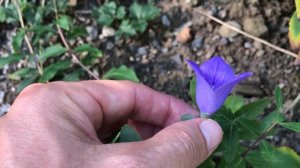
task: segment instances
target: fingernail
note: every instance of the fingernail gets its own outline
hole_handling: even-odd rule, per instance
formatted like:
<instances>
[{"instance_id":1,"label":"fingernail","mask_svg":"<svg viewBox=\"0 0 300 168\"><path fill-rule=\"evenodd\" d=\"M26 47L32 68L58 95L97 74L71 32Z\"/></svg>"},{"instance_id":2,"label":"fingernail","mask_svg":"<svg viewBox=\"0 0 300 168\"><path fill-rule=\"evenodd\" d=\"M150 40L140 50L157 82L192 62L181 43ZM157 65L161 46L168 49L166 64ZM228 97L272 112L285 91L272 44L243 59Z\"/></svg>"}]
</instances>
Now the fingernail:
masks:
<instances>
[{"instance_id":1,"label":"fingernail","mask_svg":"<svg viewBox=\"0 0 300 168\"><path fill-rule=\"evenodd\" d=\"M222 130L218 123L210 119L208 119L206 120L201 122L199 126L200 126L200 130L201 130L204 137L206 141L208 151L211 152L218 146L221 141L222 137Z\"/></svg>"}]
</instances>

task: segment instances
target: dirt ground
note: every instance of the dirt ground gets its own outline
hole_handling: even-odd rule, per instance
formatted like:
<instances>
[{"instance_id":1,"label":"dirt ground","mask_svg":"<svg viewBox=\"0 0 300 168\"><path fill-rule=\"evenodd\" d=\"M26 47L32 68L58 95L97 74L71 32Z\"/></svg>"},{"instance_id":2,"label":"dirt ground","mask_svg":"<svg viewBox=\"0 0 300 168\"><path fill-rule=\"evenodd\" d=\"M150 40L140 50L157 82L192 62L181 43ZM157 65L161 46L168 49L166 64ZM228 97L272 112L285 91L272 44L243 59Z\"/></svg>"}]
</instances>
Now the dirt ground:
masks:
<instances>
[{"instance_id":1,"label":"dirt ground","mask_svg":"<svg viewBox=\"0 0 300 168\"><path fill-rule=\"evenodd\" d=\"M224 21L232 21L238 24L243 30L254 31L261 30L260 32L256 32L259 37L278 46L290 50L288 38L288 22L290 17L295 9L294 0L217 0L213 1L203 0L196 1L190 0L165 0L157 2L162 11L160 16L150 24L148 31L136 38L121 40L116 40L113 38L105 38L100 40L96 38L91 41L103 51L104 56L93 69L101 75L111 68L119 65L124 64L135 69L137 75L143 84L147 85L155 89L180 98L187 102L191 103L191 98L188 94L189 82L194 73L187 66L183 59L190 59L200 63L215 55L220 55L232 65L237 73L248 71L254 72L254 75L248 80L242 82L233 92L242 95L250 99L266 97L272 97L275 86L279 85L283 90L285 101L289 104L300 92L300 66L294 65L294 58L270 48L241 35L236 35L229 37L225 34L220 35L220 31L221 25L211 20L196 11L197 8L205 9L211 14ZM6 79L6 75L21 67L20 63L0 69L0 106L3 110L7 109L16 96L15 90L17 82ZM300 135L281 128L277 136L269 137L275 144L289 146L300 153ZM8 25L0 25L1 30L0 35L0 54L2 55L10 51L11 45L11 38L15 28ZM191 38L187 41L183 43L176 41L176 35L186 23L191 24ZM89 14L79 14L80 17L86 18L85 22L78 21L79 23L84 24L94 29L97 37L101 34L101 27L96 27L96 25L90 18ZM300 107L297 106L286 115L290 121L300 121ZM249 22L259 18L255 25L249 26ZM89 5L85 5L84 9L89 9ZM196 5L191 5L194 1ZM88 76L84 79L90 79Z\"/></svg>"}]
</instances>

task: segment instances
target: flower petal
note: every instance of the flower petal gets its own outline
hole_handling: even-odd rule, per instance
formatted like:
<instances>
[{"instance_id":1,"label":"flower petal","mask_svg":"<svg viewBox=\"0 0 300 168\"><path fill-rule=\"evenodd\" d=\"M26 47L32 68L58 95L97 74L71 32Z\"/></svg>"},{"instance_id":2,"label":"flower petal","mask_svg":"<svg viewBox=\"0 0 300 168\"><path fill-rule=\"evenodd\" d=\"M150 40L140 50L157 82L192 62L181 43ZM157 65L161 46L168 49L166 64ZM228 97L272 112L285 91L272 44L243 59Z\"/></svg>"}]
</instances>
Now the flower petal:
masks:
<instances>
[{"instance_id":1,"label":"flower petal","mask_svg":"<svg viewBox=\"0 0 300 168\"><path fill-rule=\"evenodd\" d=\"M214 108L212 102L214 102L214 92L203 76L198 65L194 62L189 60L186 60L195 72L196 76L196 99L197 105L200 110L201 113L206 113L206 115L208 111L212 111Z\"/></svg>"},{"instance_id":2,"label":"flower petal","mask_svg":"<svg viewBox=\"0 0 300 168\"><path fill-rule=\"evenodd\" d=\"M185 59L187 60L186 61L194 71L196 75L202 75L202 73L198 65L194 62L190 60Z\"/></svg>"},{"instance_id":3,"label":"flower petal","mask_svg":"<svg viewBox=\"0 0 300 168\"><path fill-rule=\"evenodd\" d=\"M218 88L224 84L234 79L235 77L234 71L233 70L230 66L230 65L225 62L221 57L217 56L215 56L201 65L200 68L201 71L206 80L212 88L214 90Z\"/></svg>"},{"instance_id":4,"label":"flower petal","mask_svg":"<svg viewBox=\"0 0 300 168\"><path fill-rule=\"evenodd\" d=\"M228 95L237 84L242 80L252 75L254 73L250 72L246 72L241 74L236 77L235 78L235 79L216 89L214 93L216 98L215 97L214 105L217 109L221 107L225 101Z\"/></svg>"},{"instance_id":5,"label":"flower petal","mask_svg":"<svg viewBox=\"0 0 300 168\"><path fill-rule=\"evenodd\" d=\"M202 75L197 75L196 78L196 99L197 105L200 110L201 113L210 114L216 110L214 103L216 98L215 95L214 91L212 90L210 86L206 81Z\"/></svg>"}]
</instances>

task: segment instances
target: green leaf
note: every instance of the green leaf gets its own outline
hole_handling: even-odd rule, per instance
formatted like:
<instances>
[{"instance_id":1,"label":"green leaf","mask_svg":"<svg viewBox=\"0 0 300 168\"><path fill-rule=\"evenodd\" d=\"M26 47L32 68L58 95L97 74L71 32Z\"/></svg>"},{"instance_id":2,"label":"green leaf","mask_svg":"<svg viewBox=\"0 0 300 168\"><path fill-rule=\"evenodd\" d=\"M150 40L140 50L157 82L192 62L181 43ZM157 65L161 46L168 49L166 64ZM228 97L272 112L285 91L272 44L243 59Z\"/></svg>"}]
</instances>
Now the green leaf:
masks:
<instances>
[{"instance_id":1,"label":"green leaf","mask_svg":"<svg viewBox=\"0 0 300 168\"><path fill-rule=\"evenodd\" d=\"M37 79L39 75L38 74L34 74L36 75L32 75L31 77L26 78L21 82L19 84L16 90L17 93L19 93L26 87L35 82L36 82Z\"/></svg>"},{"instance_id":2,"label":"green leaf","mask_svg":"<svg viewBox=\"0 0 300 168\"><path fill-rule=\"evenodd\" d=\"M63 60L65 61L61 61L54 64L52 64L44 69L43 74L39 79L40 84L41 83L44 83L52 79L59 71L67 69L71 65L71 61L69 60Z\"/></svg>"},{"instance_id":3,"label":"green leaf","mask_svg":"<svg viewBox=\"0 0 300 168\"><path fill-rule=\"evenodd\" d=\"M139 80L136 75L134 71L134 70L129 68L124 65L122 65L118 68L113 68L106 73L103 77L104 79L121 80L128 80L136 82L139 82Z\"/></svg>"},{"instance_id":4,"label":"green leaf","mask_svg":"<svg viewBox=\"0 0 300 168\"><path fill-rule=\"evenodd\" d=\"M283 97L281 89L277 86L275 89L275 98L277 109L280 111L282 111L283 105Z\"/></svg>"},{"instance_id":5,"label":"green leaf","mask_svg":"<svg viewBox=\"0 0 300 168\"><path fill-rule=\"evenodd\" d=\"M42 52L40 56L40 60L43 62L45 62L48 58L55 57L59 56L63 54L67 51L68 51L67 49L63 47L59 44L55 45L54 45L47 48Z\"/></svg>"},{"instance_id":6,"label":"green leaf","mask_svg":"<svg viewBox=\"0 0 300 168\"><path fill-rule=\"evenodd\" d=\"M143 7L139 4L136 2L134 2L130 7L129 9L130 13L131 16L137 19L141 19L142 17L143 11Z\"/></svg>"},{"instance_id":7,"label":"green leaf","mask_svg":"<svg viewBox=\"0 0 300 168\"><path fill-rule=\"evenodd\" d=\"M300 132L300 123L298 122L287 122L285 123L279 123L280 125L291 130L295 131L296 132Z\"/></svg>"},{"instance_id":8,"label":"green leaf","mask_svg":"<svg viewBox=\"0 0 300 168\"><path fill-rule=\"evenodd\" d=\"M120 26L118 31L116 32L116 36L120 36L118 37L123 36L128 37L136 35L137 32L136 31L132 24L130 24L129 20L123 20Z\"/></svg>"},{"instance_id":9,"label":"green leaf","mask_svg":"<svg viewBox=\"0 0 300 168\"><path fill-rule=\"evenodd\" d=\"M196 102L196 79L194 76L193 78L190 82L189 93L192 99L194 105L198 104Z\"/></svg>"},{"instance_id":10,"label":"green leaf","mask_svg":"<svg viewBox=\"0 0 300 168\"><path fill-rule=\"evenodd\" d=\"M125 125L121 128L120 141L121 142L132 142L141 141L142 139L138 132L135 130L136 129L132 127L126 124L127 125Z\"/></svg>"},{"instance_id":11,"label":"green leaf","mask_svg":"<svg viewBox=\"0 0 300 168\"><path fill-rule=\"evenodd\" d=\"M289 33L288 35L291 47L294 50L299 50L300 48L300 21L297 17L297 15L295 11L290 20L289 27Z\"/></svg>"},{"instance_id":12,"label":"green leaf","mask_svg":"<svg viewBox=\"0 0 300 168\"><path fill-rule=\"evenodd\" d=\"M235 123L235 119L233 113L229 110L223 107L220 109L215 113L211 116L212 119L217 121L220 125L221 126L223 131L226 132L226 131L230 131L231 129Z\"/></svg>"},{"instance_id":13,"label":"green leaf","mask_svg":"<svg viewBox=\"0 0 300 168\"><path fill-rule=\"evenodd\" d=\"M114 16L116 14L117 4L113 1L106 3L102 6L100 10L101 10L101 13L106 13L112 16Z\"/></svg>"},{"instance_id":14,"label":"green leaf","mask_svg":"<svg viewBox=\"0 0 300 168\"><path fill-rule=\"evenodd\" d=\"M107 14L101 14L101 15L98 20L98 22L102 25L110 26L113 22L114 20L112 16Z\"/></svg>"},{"instance_id":15,"label":"green leaf","mask_svg":"<svg viewBox=\"0 0 300 168\"><path fill-rule=\"evenodd\" d=\"M19 30L13 38L12 43L14 50L15 53L21 53L21 49L25 35L25 30L23 29L19 29Z\"/></svg>"},{"instance_id":16,"label":"green leaf","mask_svg":"<svg viewBox=\"0 0 300 168\"><path fill-rule=\"evenodd\" d=\"M6 13L6 23L10 23L17 22L19 20L18 15L18 13L14 5L12 4L10 4L5 7Z\"/></svg>"},{"instance_id":17,"label":"green leaf","mask_svg":"<svg viewBox=\"0 0 300 168\"><path fill-rule=\"evenodd\" d=\"M245 118L241 118L235 123L237 123L237 127L239 130L241 138L240 139L249 140L256 139L261 133L262 135L261 127L261 123L259 121L255 120L249 120Z\"/></svg>"},{"instance_id":18,"label":"green leaf","mask_svg":"<svg viewBox=\"0 0 300 168\"><path fill-rule=\"evenodd\" d=\"M287 147L281 147L279 148L274 148L274 157L270 159L266 160L262 155L260 150L255 150L251 151L247 154L245 158L247 163L252 167L255 168L284 168L282 167L291 168L299 168L300 166L300 157L296 152L291 149Z\"/></svg>"},{"instance_id":19,"label":"green leaf","mask_svg":"<svg viewBox=\"0 0 300 168\"><path fill-rule=\"evenodd\" d=\"M36 73L37 69L33 68L23 68L13 73L8 75L8 78L14 80L21 80L21 78L29 78L31 76L35 75L37 72Z\"/></svg>"},{"instance_id":20,"label":"green leaf","mask_svg":"<svg viewBox=\"0 0 300 168\"><path fill-rule=\"evenodd\" d=\"M240 96L229 96L226 100L224 104L225 107L229 109L234 113L241 108L244 104L244 98Z\"/></svg>"},{"instance_id":21,"label":"green leaf","mask_svg":"<svg viewBox=\"0 0 300 168\"><path fill-rule=\"evenodd\" d=\"M0 69L4 67L6 65L8 65L18 61L22 59L23 57L22 55L18 54L13 54L6 57L0 57Z\"/></svg>"},{"instance_id":22,"label":"green leaf","mask_svg":"<svg viewBox=\"0 0 300 168\"><path fill-rule=\"evenodd\" d=\"M79 46L74 49L74 52L78 53L87 52L93 56L94 57L102 57L102 52L96 48L92 46L89 44L83 44Z\"/></svg>"},{"instance_id":23,"label":"green leaf","mask_svg":"<svg viewBox=\"0 0 300 168\"><path fill-rule=\"evenodd\" d=\"M44 35L50 33L56 33L56 30L54 29L52 24L48 24L50 25L40 25L32 26L34 27L30 28L30 31L38 35Z\"/></svg>"},{"instance_id":24,"label":"green leaf","mask_svg":"<svg viewBox=\"0 0 300 168\"><path fill-rule=\"evenodd\" d=\"M260 121L262 121L261 124L262 122L261 129L262 131L266 131L271 125L279 123L283 121L284 121L285 118L282 113L281 113L277 110L274 111L270 113L265 117Z\"/></svg>"},{"instance_id":25,"label":"green leaf","mask_svg":"<svg viewBox=\"0 0 300 168\"><path fill-rule=\"evenodd\" d=\"M196 168L215 168L216 166L215 162L213 161L211 157L209 158L200 165Z\"/></svg>"},{"instance_id":26,"label":"green leaf","mask_svg":"<svg viewBox=\"0 0 300 168\"><path fill-rule=\"evenodd\" d=\"M275 150L273 146L268 143L268 142L264 140L265 141L261 141L259 145L260 150L261 154L261 155L264 159L265 160L272 160L275 156Z\"/></svg>"},{"instance_id":27,"label":"green leaf","mask_svg":"<svg viewBox=\"0 0 300 168\"><path fill-rule=\"evenodd\" d=\"M119 7L118 7L116 15L116 18L120 20L124 19L125 15L126 17L126 12L125 7L121 6Z\"/></svg>"},{"instance_id":28,"label":"green leaf","mask_svg":"<svg viewBox=\"0 0 300 168\"><path fill-rule=\"evenodd\" d=\"M56 22L61 28L67 31L71 30L70 29L71 20L69 16L65 15L61 15L57 21Z\"/></svg>"},{"instance_id":29,"label":"green leaf","mask_svg":"<svg viewBox=\"0 0 300 168\"><path fill-rule=\"evenodd\" d=\"M0 6L0 22L4 22L6 19L6 11L4 7L2 6Z\"/></svg>"},{"instance_id":30,"label":"green leaf","mask_svg":"<svg viewBox=\"0 0 300 168\"><path fill-rule=\"evenodd\" d=\"M113 22L116 14L117 6L115 2L111 1L112 2L106 3L98 9L98 10L95 15L97 17L98 17L98 23L100 23L102 25L110 26ZM101 16L98 16L99 14Z\"/></svg>"},{"instance_id":31,"label":"green leaf","mask_svg":"<svg viewBox=\"0 0 300 168\"><path fill-rule=\"evenodd\" d=\"M134 27L136 31L141 33L145 32L146 28L147 28L148 24L146 20L140 20L132 22L132 26Z\"/></svg>"},{"instance_id":32,"label":"green leaf","mask_svg":"<svg viewBox=\"0 0 300 168\"><path fill-rule=\"evenodd\" d=\"M83 27L79 27L77 26L73 28L69 31L65 33L67 33L67 39L75 39L79 37L87 36L88 34L85 28Z\"/></svg>"},{"instance_id":33,"label":"green leaf","mask_svg":"<svg viewBox=\"0 0 300 168\"><path fill-rule=\"evenodd\" d=\"M138 20L143 20L148 21L154 19L159 13L159 9L151 4L141 5L135 2L135 3L132 4L129 9L130 13L130 15L134 18Z\"/></svg>"},{"instance_id":34,"label":"green leaf","mask_svg":"<svg viewBox=\"0 0 300 168\"><path fill-rule=\"evenodd\" d=\"M72 72L73 73L65 74L63 80L64 81L78 81L80 80L80 76L84 74L84 71L82 69L78 69Z\"/></svg>"},{"instance_id":35,"label":"green leaf","mask_svg":"<svg viewBox=\"0 0 300 168\"><path fill-rule=\"evenodd\" d=\"M238 153L239 141L239 134L237 130L236 130L234 126L232 126L229 131L225 132L224 133L222 142L220 147L222 152L223 152L223 156L227 164L232 164L235 159Z\"/></svg>"},{"instance_id":36,"label":"green leaf","mask_svg":"<svg viewBox=\"0 0 300 168\"><path fill-rule=\"evenodd\" d=\"M233 162L229 163L226 163L225 159L223 158L222 157L221 162L219 166L221 168L246 168L246 163L244 159L239 155L237 155Z\"/></svg>"},{"instance_id":37,"label":"green leaf","mask_svg":"<svg viewBox=\"0 0 300 168\"><path fill-rule=\"evenodd\" d=\"M21 11L22 11L30 4L26 1L28 0L18 0L18 4L19 6Z\"/></svg>"},{"instance_id":38,"label":"green leaf","mask_svg":"<svg viewBox=\"0 0 300 168\"><path fill-rule=\"evenodd\" d=\"M147 4L143 6L143 13L142 18L147 20L148 21L153 20L159 13L160 12L158 8L151 4Z\"/></svg>"},{"instance_id":39,"label":"green leaf","mask_svg":"<svg viewBox=\"0 0 300 168\"><path fill-rule=\"evenodd\" d=\"M85 65L93 65L98 58L102 57L102 52L96 48L88 44L83 44L74 49L74 51L77 53L82 53L84 57L81 58L82 63Z\"/></svg>"},{"instance_id":40,"label":"green leaf","mask_svg":"<svg viewBox=\"0 0 300 168\"><path fill-rule=\"evenodd\" d=\"M234 115L236 119L238 119L242 117L252 120L250 119L256 119L257 116L261 114L270 102L270 100L266 98L264 99L262 99L255 102L250 103L240 108Z\"/></svg>"}]
</instances>

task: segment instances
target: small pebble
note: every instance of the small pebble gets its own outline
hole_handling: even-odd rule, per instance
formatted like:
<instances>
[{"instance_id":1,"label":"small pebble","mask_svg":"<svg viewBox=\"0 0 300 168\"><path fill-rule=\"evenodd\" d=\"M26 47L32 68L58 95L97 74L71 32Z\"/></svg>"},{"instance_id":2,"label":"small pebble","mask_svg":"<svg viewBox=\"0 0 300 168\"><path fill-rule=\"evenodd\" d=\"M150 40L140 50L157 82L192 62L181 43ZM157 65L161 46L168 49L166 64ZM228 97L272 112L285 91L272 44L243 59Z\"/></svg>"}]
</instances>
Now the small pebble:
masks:
<instances>
[{"instance_id":1,"label":"small pebble","mask_svg":"<svg viewBox=\"0 0 300 168\"><path fill-rule=\"evenodd\" d=\"M161 18L162 24L166 27L170 27L171 25L171 23L167 15L163 15Z\"/></svg>"},{"instance_id":2,"label":"small pebble","mask_svg":"<svg viewBox=\"0 0 300 168\"><path fill-rule=\"evenodd\" d=\"M168 52L168 48L162 48L161 51L162 53L166 54Z\"/></svg>"},{"instance_id":3,"label":"small pebble","mask_svg":"<svg viewBox=\"0 0 300 168\"><path fill-rule=\"evenodd\" d=\"M258 37L264 35L268 30L267 26L265 24L264 20L262 16L257 16L259 17L251 18L245 18L243 22L243 27L245 31L253 35Z\"/></svg>"},{"instance_id":4,"label":"small pebble","mask_svg":"<svg viewBox=\"0 0 300 168\"><path fill-rule=\"evenodd\" d=\"M137 51L137 55L139 55L144 56L142 55L147 55L148 52L146 48L144 47L139 47Z\"/></svg>"},{"instance_id":5,"label":"small pebble","mask_svg":"<svg viewBox=\"0 0 300 168\"><path fill-rule=\"evenodd\" d=\"M129 61L132 62L134 62L134 57L130 56L132 57L129 57Z\"/></svg>"},{"instance_id":6,"label":"small pebble","mask_svg":"<svg viewBox=\"0 0 300 168\"><path fill-rule=\"evenodd\" d=\"M104 26L102 29L102 34L100 35L100 39L108 37L111 37L115 35L115 30L114 29L110 27Z\"/></svg>"},{"instance_id":7,"label":"small pebble","mask_svg":"<svg viewBox=\"0 0 300 168\"><path fill-rule=\"evenodd\" d=\"M0 91L0 104L2 104L4 100L5 92L4 91Z\"/></svg>"},{"instance_id":8,"label":"small pebble","mask_svg":"<svg viewBox=\"0 0 300 168\"><path fill-rule=\"evenodd\" d=\"M228 42L227 38L221 38L221 41L220 39L219 43L221 46L225 46L229 43Z\"/></svg>"},{"instance_id":9,"label":"small pebble","mask_svg":"<svg viewBox=\"0 0 300 168\"><path fill-rule=\"evenodd\" d=\"M86 30L89 35L88 37L92 40L95 40L96 39L98 35L98 31L96 27L92 26L88 26L87 25Z\"/></svg>"},{"instance_id":10,"label":"small pebble","mask_svg":"<svg viewBox=\"0 0 300 168\"><path fill-rule=\"evenodd\" d=\"M257 57L262 57L264 55L265 51L263 50L259 50L256 54Z\"/></svg>"},{"instance_id":11,"label":"small pebble","mask_svg":"<svg viewBox=\"0 0 300 168\"><path fill-rule=\"evenodd\" d=\"M202 37L198 37L194 39L192 43L192 49L194 50L199 49L203 47L203 38Z\"/></svg>"},{"instance_id":12,"label":"small pebble","mask_svg":"<svg viewBox=\"0 0 300 168\"><path fill-rule=\"evenodd\" d=\"M218 9L214 6L207 12L211 15L216 16L218 13Z\"/></svg>"},{"instance_id":13,"label":"small pebble","mask_svg":"<svg viewBox=\"0 0 300 168\"><path fill-rule=\"evenodd\" d=\"M254 40L253 46L257 49L262 49L263 47L262 43L255 41Z\"/></svg>"},{"instance_id":14,"label":"small pebble","mask_svg":"<svg viewBox=\"0 0 300 168\"><path fill-rule=\"evenodd\" d=\"M249 42L245 42L244 45L245 48L252 48L252 44Z\"/></svg>"},{"instance_id":15,"label":"small pebble","mask_svg":"<svg viewBox=\"0 0 300 168\"><path fill-rule=\"evenodd\" d=\"M6 113L7 113L10 107L10 105L8 104L3 104L5 105L1 105L0 108L0 117L4 115Z\"/></svg>"},{"instance_id":16,"label":"small pebble","mask_svg":"<svg viewBox=\"0 0 300 168\"><path fill-rule=\"evenodd\" d=\"M189 27L183 27L178 33L176 39L177 41L181 43L185 43L191 39L191 36L190 31L191 31Z\"/></svg>"},{"instance_id":17,"label":"small pebble","mask_svg":"<svg viewBox=\"0 0 300 168\"><path fill-rule=\"evenodd\" d=\"M220 14L218 14L221 19L224 19L225 18L227 14L226 10L223 10L218 13Z\"/></svg>"},{"instance_id":18,"label":"small pebble","mask_svg":"<svg viewBox=\"0 0 300 168\"><path fill-rule=\"evenodd\" d=\"M114 48L114 44L111 42L107 42L106 47L107 50L112 50Z\"/></svg>"},{"instance_id":19,"label":"small pebble","mask_svg":"<svg viewBox=\"0 0 300 168\"><path fill-rule=\"evenodd\" d=\"M234 36L238 35L238 33L223 25L222 25L219 30L219 34L223 37L229 38L232 37L236 37ZM226 22L226 23L238 29L242 29L241 28L240 24L235 21L230 21Z\"/></svg>"},{"instance_id":20,"label":"small pebble","mask_svg":"<svg viewBox=\"0 0 300 168\"><path fill-rule=\"evenodd\" d=\"M283 89L285 86L285 84L283 83L281 83L278 85L280 89Z\"/></svg>"}]
</instances>

